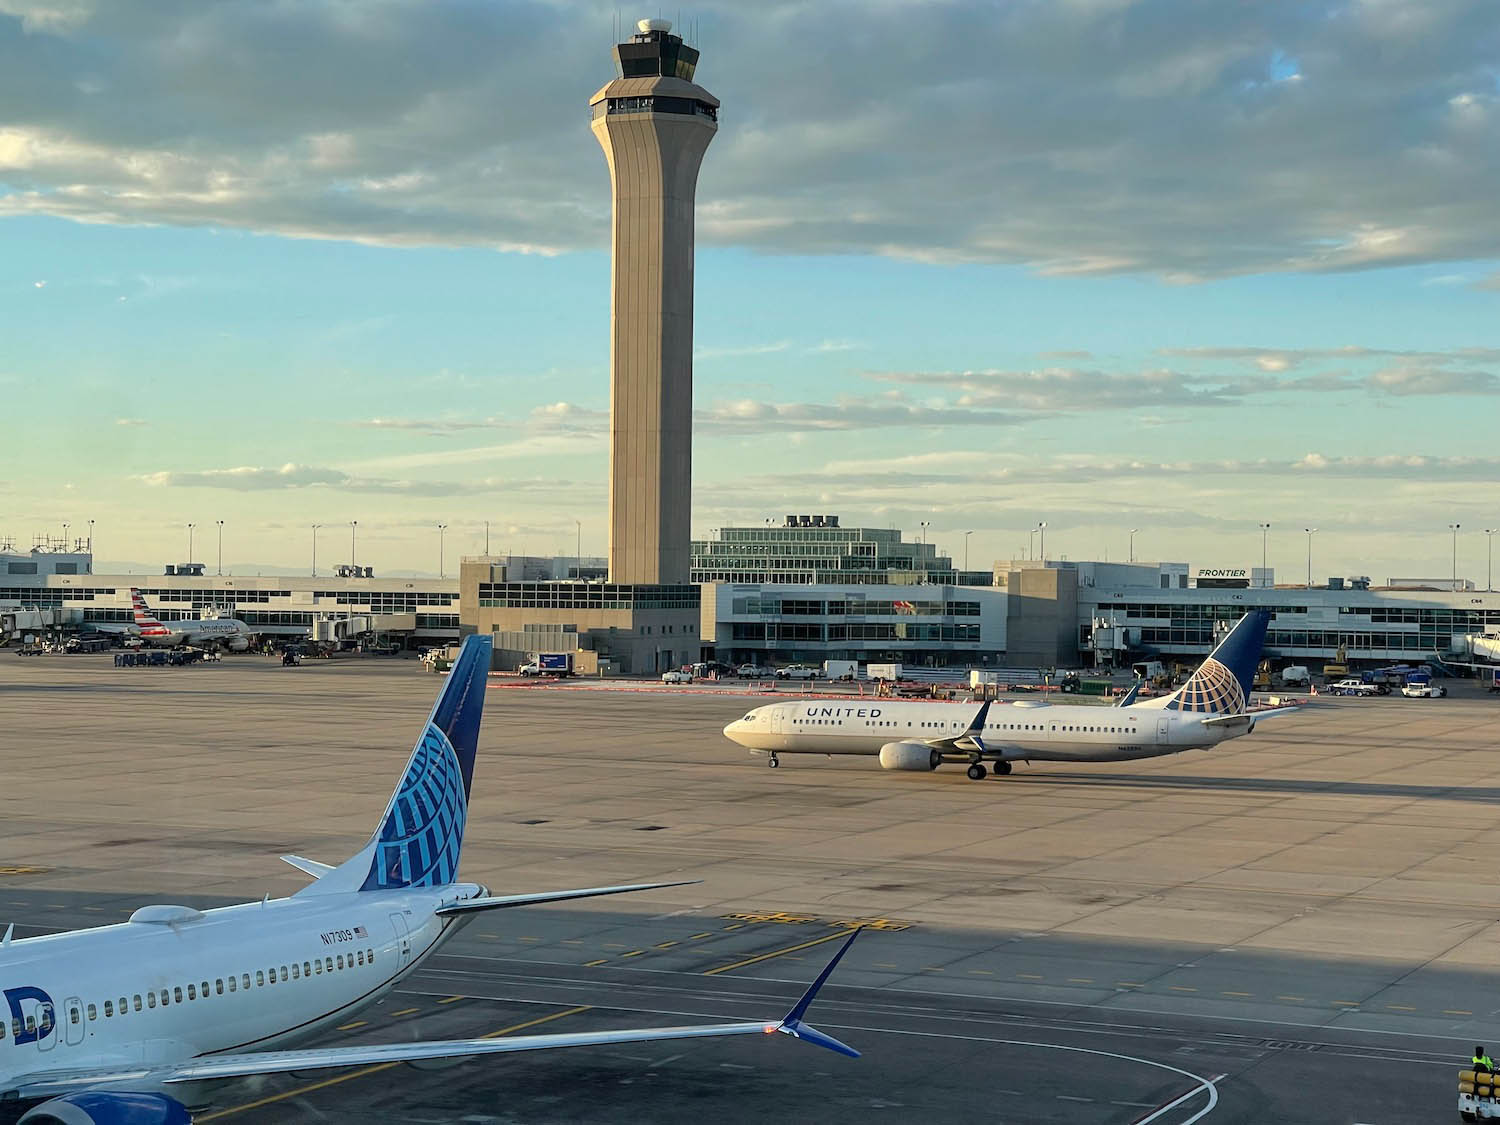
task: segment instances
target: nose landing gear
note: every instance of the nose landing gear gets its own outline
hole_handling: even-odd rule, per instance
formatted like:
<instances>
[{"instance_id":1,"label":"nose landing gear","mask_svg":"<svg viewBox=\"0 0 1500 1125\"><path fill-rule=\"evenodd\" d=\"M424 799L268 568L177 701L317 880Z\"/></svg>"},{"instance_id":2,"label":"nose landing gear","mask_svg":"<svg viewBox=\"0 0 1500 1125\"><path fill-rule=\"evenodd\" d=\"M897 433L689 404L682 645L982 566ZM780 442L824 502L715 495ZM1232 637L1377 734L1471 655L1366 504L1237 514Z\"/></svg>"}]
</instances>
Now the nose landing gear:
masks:
<instances>
[{"instance_id":1,"label":"nose landing gear","mask_svg":"<svg viewBox=\"0 0 1500 1125\"><path fill-rule=\"evenodd\" d=\"M780 763L777 755L774 752L769 755L767 763L769 768L778 768Z\"/></svg>"}]
</instances>

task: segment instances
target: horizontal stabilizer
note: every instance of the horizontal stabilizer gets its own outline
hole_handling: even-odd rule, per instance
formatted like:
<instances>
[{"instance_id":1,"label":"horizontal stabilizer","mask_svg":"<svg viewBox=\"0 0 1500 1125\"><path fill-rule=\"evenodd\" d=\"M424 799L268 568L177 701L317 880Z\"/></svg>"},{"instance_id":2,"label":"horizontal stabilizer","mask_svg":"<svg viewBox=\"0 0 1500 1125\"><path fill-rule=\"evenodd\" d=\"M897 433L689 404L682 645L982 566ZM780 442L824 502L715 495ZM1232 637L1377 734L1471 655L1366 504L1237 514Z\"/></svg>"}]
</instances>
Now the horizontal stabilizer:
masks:
<instances>
[{"instance_id":1,"label":"horizontal stabilizer","mask_svg":"<svg viewBox=\"0 0 1500 1125\"><path fill-rule=\"evenodd\" d=\"M459 901L439 908L436 912L439 916L454 916L505 908L534 905L543 903L693 885L701 880L688 880L675 882L623 885L500 896L488 896Z\"/></svg>"},{"instance_id":2,"label":"horizontal stabilizer","mask_svg":"<svg viewBox=\"0 0 1500 1125\"><path fill-rule=\"evenodd\" d=\"M285 862L315 879L319 879L328 872L335 870L334 866L322 863L294 855L284 855L279 857Z\"/></svg>"},{"instance_id":3,"label":"horizontal stabilizer","mask_svg":"<svg viewBox=\"0 0 1500 1125\"><path fill-rule=\"evenodd\" d=\"M1206 718L1201 721L1204 726L1233 728L1237 726L1251 725L1264 719L1307 710L1309 705L1300 704L1293 706L1268 708L1236 715L1223 715Z\"/></svg>"}]
</instances>

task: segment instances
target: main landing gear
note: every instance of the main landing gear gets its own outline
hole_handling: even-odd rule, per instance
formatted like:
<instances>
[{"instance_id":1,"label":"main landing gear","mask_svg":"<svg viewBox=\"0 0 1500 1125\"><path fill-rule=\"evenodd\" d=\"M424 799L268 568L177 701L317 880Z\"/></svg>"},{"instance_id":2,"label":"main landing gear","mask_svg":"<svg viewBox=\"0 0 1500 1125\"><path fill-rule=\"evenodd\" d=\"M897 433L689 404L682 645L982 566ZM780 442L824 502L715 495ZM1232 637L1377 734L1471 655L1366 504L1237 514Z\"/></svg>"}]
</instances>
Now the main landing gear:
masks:
<instances>
[{"instance_id":1,"label":"main landing gear","mask_svg":"<svg viewBox=\"0 0 1500 1125\"><path fill-rule=\"evenodd\" d=\"M984 763L976 762L969 765L966 775L972 780L979 781L986 777L988 772ZM1004 776L1012 773L1012 763L1005 761L998 761L993 764L993 770L996 776Z\"/></svg>"},{"instance_id":2,"label":"main landing gear","mask_svg":"<svg viewBox=\"0 0 1500 1125\"><path fill-rule=\"evenodd\" d=\"M768 758L767 764L769 768L778 768L780 763L778 757L775 753L771 753Z\"/></svg>"}]
</instances>

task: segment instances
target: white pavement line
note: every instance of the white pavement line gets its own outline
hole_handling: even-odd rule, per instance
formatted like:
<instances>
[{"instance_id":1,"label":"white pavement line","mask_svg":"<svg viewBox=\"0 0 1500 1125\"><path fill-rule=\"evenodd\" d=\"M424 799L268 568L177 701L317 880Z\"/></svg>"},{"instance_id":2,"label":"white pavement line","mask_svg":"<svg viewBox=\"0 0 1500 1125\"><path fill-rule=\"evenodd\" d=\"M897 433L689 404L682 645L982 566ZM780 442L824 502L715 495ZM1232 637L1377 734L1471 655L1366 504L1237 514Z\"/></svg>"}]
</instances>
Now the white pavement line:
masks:
<instances>
[{"instance_id":1,"label":"white pavement line","mask_svg":"<svg viewBox=\"0 0 1500 1125\"><path fill-rule=\"evenodd\" d=\"M1202 1110L1181 1124L1188 1125L1200 1119L1213 1109L1217 1102L1216 1084L1227 1076L1222 1073L1206 1081L1205 1085L1191 1090L1144 1117L1138 1119L1131 1125L1147 1125L1189 1100L1204 1092L1205 1086L1210 1094L1209 1104Z\"/></svg>"}]
</instances>

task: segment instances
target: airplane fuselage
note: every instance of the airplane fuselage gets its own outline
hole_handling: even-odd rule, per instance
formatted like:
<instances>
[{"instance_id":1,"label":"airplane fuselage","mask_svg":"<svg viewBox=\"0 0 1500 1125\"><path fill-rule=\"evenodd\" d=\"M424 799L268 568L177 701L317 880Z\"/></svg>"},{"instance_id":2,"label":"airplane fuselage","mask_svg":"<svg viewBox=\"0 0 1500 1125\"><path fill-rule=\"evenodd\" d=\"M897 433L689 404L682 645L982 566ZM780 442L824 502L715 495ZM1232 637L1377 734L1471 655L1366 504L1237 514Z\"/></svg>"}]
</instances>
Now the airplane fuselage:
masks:
<instances>
[{"instance_id":1,"label":"airplane fuselage","mask_svg":"<svg viewBox=\"0 0 1500 1125\"><path fill-rule=\"evenodd\" d=\"M199 912L173 907L145 908L163 921L139 921L22 940L0 947L0 1100L11 1076L97 1065L143 1067L227 1051L254 1051L288 1046L325 1032L381 998L464 925L467 917L439 917L437 907L487 893L475 883L436 888L304 895ZM177 1086L172 1096L197 1101Z\"/></svg>"},{"instance_id":2,"label":"airplane fuselage","mask_svg":"<svg viewBox=\"0 0 1500 1125\"><path fill-rule=\"evenodd\" d=\"M1203 725L1204 715L1147 707L1124 708L1019 702L992 704L982 734L987 760L1118 761L1152 757L1216 745L1233 734L1225 729ZM897 742L933 743L962 737L974 718L977 704L877 700L841 701L784 702L760 707L725 727L724 734L740 745L763 753L879 756L882 747ZM966 755L962 748L943 751L946 757L960 759Z\"/></svg>"},{"instance_id":3,"label":"airplane fuselage","mask_svg":"<svg viewBox=\"0 0 1500 1125\"><path fill-rule=\"evenodd\" d=\"M144 643L156 647L174 647L182 645L206 646L212 644L223 644L233 648L248 648L251 632L248 626L239 620L226 618L214 619L210 618L171 624L162 624L160 632L142 628L136 633Z\"/></svg>"}]
</instances>

